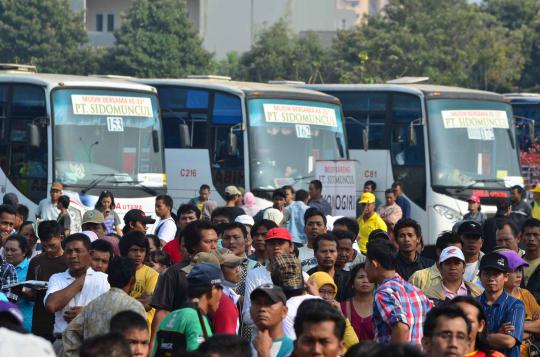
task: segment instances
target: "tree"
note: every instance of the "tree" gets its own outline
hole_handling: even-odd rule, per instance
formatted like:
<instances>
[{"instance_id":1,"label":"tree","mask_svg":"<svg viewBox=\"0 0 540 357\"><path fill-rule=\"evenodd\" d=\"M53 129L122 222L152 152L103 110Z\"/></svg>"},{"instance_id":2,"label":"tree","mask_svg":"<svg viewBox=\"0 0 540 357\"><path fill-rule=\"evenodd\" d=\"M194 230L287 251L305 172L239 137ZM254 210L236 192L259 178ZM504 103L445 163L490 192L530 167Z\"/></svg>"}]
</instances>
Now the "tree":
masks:
<instances>
[{"instance_id":1,"label":"tree","mask_svg":"<svg viewBox=\"0 0 540 357\"><path fill-rule=\"evenodd\" d=\"M390 0L383 14L368 18L362 26L339 34L333 49L336 77L343 82L360 82L383 81L403 76L429 76L434 83L497 90L509 89L521 73L524 61L520 43L514 40L519 37L519 33L514 33L502 27L494 17L482 11L479 7L464 0L445 1L433 0Z\"/></svg>"},{"instance_id":2,"label":"tree","mask_svg":"<svg viewBox=\"0 0 540 357\"><path fill-rule=\"evenodd\" d=\"M324 66L327 53L320 44L317 36L311 32L302 38L292 32L285 19L281 19L273 25L259 32L251 49L243 54L240 59L241 77L247 80L259 82L266 82L270 80L296 80L308 82L323 81L323 74L326 70Z\"/></svg>"},{"instance_id":3,"label":"tree","mask_svg":"<svg viewBox=\"0 0 540 357\"><path fill-rule=\"evenodd\" d=\"M136 0L132 6L122 27L115 33L116 39L116 44L111 53L111 60L116 63L114 71L118 74L145 77L165 77L180 78L190 74L205 74L210 68L212 55L202 47L202 42L188 17L185 0Z\"/></svg>"},{"instance_id":4,"label":"tree","mask_svg":"<svg viewBox=\"0 0 540 357\"><path fill-rule=\"evenodd\" d=\"M98 54L90 47L82 47L88 40L86 31L84 26L82 14L77 14L72 11L67 1L59 0L0 0L0 62L11 62L37 65L39 72L72 73L85 73L95 68Z\"/></svg>"}]
</instances>

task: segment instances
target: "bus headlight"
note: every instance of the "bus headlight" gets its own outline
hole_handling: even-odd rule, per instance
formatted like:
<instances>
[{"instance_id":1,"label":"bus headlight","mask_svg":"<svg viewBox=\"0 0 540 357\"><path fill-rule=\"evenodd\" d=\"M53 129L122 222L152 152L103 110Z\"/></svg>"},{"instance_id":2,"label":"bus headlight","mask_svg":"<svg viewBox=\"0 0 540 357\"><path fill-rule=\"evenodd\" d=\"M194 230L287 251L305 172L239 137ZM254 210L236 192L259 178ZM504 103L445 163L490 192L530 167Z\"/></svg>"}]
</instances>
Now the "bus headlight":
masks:
<instances>
[{"instance_id":1,"label":"bus headlight","mask_svg":"<svg viewBox=\"0 0 540 357\"><path fill-rule=\"evenodd\" d=\"M443 217L450 221L450 222L455 223L461 220L462 216L459 212L453 209L446 206L440 205L434 205L433 207L436 212Z\"/></svg>"}]
</instances>

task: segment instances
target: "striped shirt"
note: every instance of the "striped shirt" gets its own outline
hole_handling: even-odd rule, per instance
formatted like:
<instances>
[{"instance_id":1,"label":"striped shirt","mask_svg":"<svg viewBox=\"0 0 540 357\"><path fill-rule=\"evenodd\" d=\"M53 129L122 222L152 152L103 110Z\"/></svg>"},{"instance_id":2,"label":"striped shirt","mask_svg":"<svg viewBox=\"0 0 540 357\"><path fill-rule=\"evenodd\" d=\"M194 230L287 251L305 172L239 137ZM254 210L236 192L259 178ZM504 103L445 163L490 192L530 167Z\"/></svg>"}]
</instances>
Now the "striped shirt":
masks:
<instances>
[{"instance_id":1,"label":"striped shirt","mask_svg":"<svg viewBox=\"0 0 540 357\"><path fill-rule=\"evenodd\" d=\"M509 322L514 326L514 330L510 335L516 339L516 343L513 348L502 351L507 357L520 357L520 346L523 336L523 332L525 316L525 307L523 302L511 296L505 291L504 291L494 304L489 305L484 294L480 295L478 299L483 306L484 311L487 317L487 325L488 333L497 333L502 324Z\"/></svg>"},{"instance_id":2,"label":"striped shirt","mask_svg":"<svg viewBox=\"0 0 540 357\"><path fill-rule=\"evenodd\" d=\"M389 343L392 335L392 327L396 324L400 322L409 326L409 332L408 339L410 343L420 345L423 334L423 327L425 319L427 313L433 306L432 302L418 289L408 282L404 280L396 273L391 277L386 279L382 283L376 290L374 296L373 323L375 327L375 341L379 343Z\"/></svg>"}]
</instances>

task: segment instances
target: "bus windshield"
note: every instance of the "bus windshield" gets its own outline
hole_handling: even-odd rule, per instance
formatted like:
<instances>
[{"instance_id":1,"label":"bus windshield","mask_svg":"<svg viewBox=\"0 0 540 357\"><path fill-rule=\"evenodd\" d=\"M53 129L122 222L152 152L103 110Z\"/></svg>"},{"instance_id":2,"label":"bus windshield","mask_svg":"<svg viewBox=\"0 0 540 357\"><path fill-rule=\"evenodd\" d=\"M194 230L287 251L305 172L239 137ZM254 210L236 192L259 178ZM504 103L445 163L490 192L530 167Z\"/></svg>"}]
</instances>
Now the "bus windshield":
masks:
<instances>
[{"instance_id":1,"label":"bus windshield","mask_svg":"<svg viewBox=\"0 0 540 357\"><path fill-rule=\"evenodd\" d=\"M512 113L510 105L503 102L472 100L432 99L427 101L431 163L432 185L453 188L468 186L472 188L505 189L505 180L514 180L520 176L520 170L517 151L511 119Z\"/></svg>"},{"instance_id":2,"label":"bus windshield","mask_svg":"<svg viewBox=\"0 0 540 357\"><path fill-rule=\"evenodd\" d=\"M248 104L248 110L250 130L250 143L251 185L253 189L270 190L288 184L297 187L304 187L314 178L315 160L333 160L346 158L346 149L341 111L338 105L320 102L297 100L273 99L249 99Z\"/></svg>"},{"instance_id":3,"label":"bus windshield","mask_svg":"<svg viewBox=\"0 0 540 357\"><path fill-rule=\"evenodd\" d=\"M92 187L130 187L136 184L146 187L163 187L163 158L161 147L160 123L156 96L148 93L121 90L101 89L58 89L52 93L52 109L54 125L54 149L55 179L69 186L74 186L88 189Z\"/></svg>"}]
</instances>

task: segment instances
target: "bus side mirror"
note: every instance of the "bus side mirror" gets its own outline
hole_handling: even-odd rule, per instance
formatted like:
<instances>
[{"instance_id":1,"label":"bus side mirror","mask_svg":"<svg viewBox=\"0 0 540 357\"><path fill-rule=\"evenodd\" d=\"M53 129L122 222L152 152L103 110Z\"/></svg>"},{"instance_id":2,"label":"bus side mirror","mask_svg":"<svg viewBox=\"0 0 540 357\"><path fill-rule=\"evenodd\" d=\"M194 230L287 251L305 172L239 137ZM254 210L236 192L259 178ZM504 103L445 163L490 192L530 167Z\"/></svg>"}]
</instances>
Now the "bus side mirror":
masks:
<instances>
[{"instance_id":1,"label":"bus side mirror","mask_svg":"<svg viewBox=\"0 0 540 357\"><path fill-rule=\"evenodd\" d=\"M365 129L362 129L362 140L363 148L366 152L368 150L369 146L369 132L367 128L363 128Z\"/></svg>"},{"instance_id":2,"label":"bus side mirror","mask_svg":"<svg viewBox=\"0 0 540 357\"><path fill-rule=\"evenodd\" d=\"M28 124L28 134L30 145L31 146L37 148L41 147L41 136L39 128L37 124L31 123L33 124Z\"/></svg>"},{"instance_id":3,"label":"bus side mirror","mask_svg":"<svg viewBox=\"0 0 540 357\"><path fill-rule=\"evenodd\" d=\"M409 126L409 146L416 146L417 144L417 138L416 133L415 126L412 122Z\"/></svg>"},{"instance_id":4,"label":"bus side mirror","mask_svg":"<svg viewBox=\"0 0 540 357\"><path fill-rule=\"evenodd\" d=\"M228 135L228 154L231 156L235 156L237 152L238 147L237 138L233 131L233 128L231 128Z\"/></svg>"},{"instance_id":5,"label":"bus side mirror","mask_svg":"<svg viewBox=\"0 0 540 357\"><path fill-rule=\"evenodd\" d=\"M159 152L159 134L157 130L153 130L152 133L152 138L153 150L155 153Z\"/></svg>"},{"instance_id":6,"label":"bus side mirror","mask_svg":"<svg viewBox=\"0 0 540 357\"><path fill-rule=\"evenodd\" d=\"M189 129L188 125L186 123L182 123L180 124L179 125L179 131L180 147L183 148L187 148L191 147L191 141Z\"/></svg>"}]
</instances>

